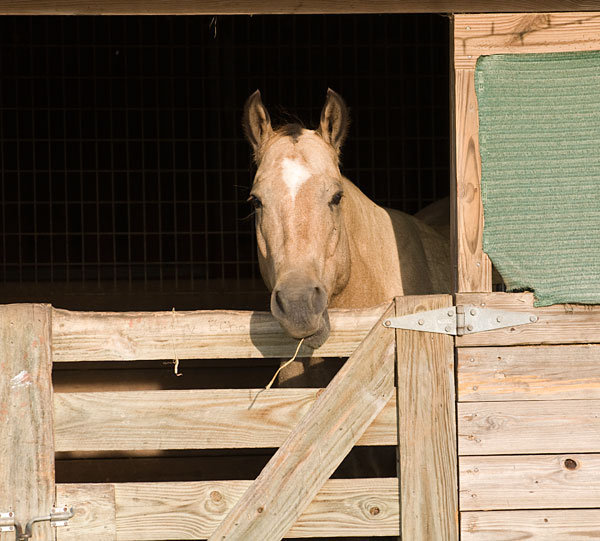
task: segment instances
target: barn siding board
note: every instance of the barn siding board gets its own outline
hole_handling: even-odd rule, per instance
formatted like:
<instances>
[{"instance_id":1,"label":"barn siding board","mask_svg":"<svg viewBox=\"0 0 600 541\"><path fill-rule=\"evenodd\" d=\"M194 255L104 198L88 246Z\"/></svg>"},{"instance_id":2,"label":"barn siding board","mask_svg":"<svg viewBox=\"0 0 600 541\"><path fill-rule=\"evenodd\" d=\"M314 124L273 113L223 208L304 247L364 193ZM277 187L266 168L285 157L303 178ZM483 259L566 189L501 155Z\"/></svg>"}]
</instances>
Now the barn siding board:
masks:
<instances>
[{"instance_id":1,"label":"barn siding board","mask_svg":"<svg viewBox=\"0 0 600 541\"><path fill-rule=\"evenodd\" d=\"M546 401L472 402L458 404L458 455L476 455L562 453L571 452L577 453L600 452L600 400L574 400Z\"/></svg>"},{"instance_id":2,"label":"barn siding board","mask_svg":"<svg viewBox=\"0 0 600 541\"><path fill-rule=\"evenodd\" d=\"M600 346L596 345L583 344L568 346L523 346L507 347L463 348L457 349L457 369L458 401L463 402L529 400L600 399Z\"/></svg>"},{"instance_id":3,"label":"barn siding board","mask_svg":"<svg viewBox=\"0 0 600 541\"><path fill-rule=\"evenodd\" d=\"M526 509L595 508L600 507L600 454L562 454L560 455L513 455L491 456L467 456L459 458L460 492L460 503L461 511Z\"/></svg>"},{"instance_id":4,"label":"barn siding board","mask_svg":"<svg viewBox=\"0 0 600 541\"><path fill-rule=\"evenodd\" d=\"M570 510L563 509L557 510L499 511L475 512L466 512L462 514L461 523L461 541L513 541L521 539L534 539L538 541L586 541L600 537L600 509L576 509Z\"/></svg>"}]
</instances>

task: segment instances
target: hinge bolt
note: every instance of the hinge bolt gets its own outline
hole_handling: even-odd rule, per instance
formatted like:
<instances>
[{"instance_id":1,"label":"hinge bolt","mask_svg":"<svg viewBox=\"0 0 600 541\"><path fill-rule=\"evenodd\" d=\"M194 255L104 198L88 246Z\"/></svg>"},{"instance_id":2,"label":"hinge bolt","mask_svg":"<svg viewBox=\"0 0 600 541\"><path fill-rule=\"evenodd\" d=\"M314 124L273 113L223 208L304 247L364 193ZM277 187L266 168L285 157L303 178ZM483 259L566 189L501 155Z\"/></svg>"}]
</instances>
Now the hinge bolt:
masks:
<instances>
[{"instance_id":1,"label":"hinge bolt","mask_svg":"<svg viewBox=\"0 0 600 541\"><path fill-rule=\"evenodd\" d=\"M449 310L447 313L448 316L451 317L455 314L454 313L452 310Z\"/></svg>"},{"instance_id":2,"label":"hinge bolt","mask_svg":"<svg viewBox=\"0 0 600 541\"><path fill-rule=\"evenodd\" d=\"M497 316L496 320L499 324L502 320L502 316Z\"/></svg>"},{"instance_id":3,"label":"hinge bolt","mask_svg":"<svg viewBox=\"0 0 600 541\"><path fill-rule=\"evenodd\" d=\"M391 325L391 321L389 320L385 320L384 322L384 326L389 327Z\"/></svg>"},{"instance_id":4,"label":"hinge bolt","mask_svg":"<svg viewBox=\"0 0 600 541\"><path fill-rule=\"evenodd\" d=\"M474 329L473 325L469 324L468 326L467 324L467 330L469 331L473 331L473 327Z\"/></svg>"},{"instance_id":5,"label":"hinge bolt","mask_svg":"<svg viewBox=\"0 0 600 541\"><path fill-rule=\"evenodd\" d=\"M475 316L477 312L476 311L473 307L470 311L470 315L474 316L474 314Z\"/></svg>"},{"instance_id":6,"label":"hinge bolt","mask_svg":"<svg viewBox=\"0 0 600 541\"><path fill-rule=\"evenodd\" d=\"M418 322L419 325L424 325L424 321L423 319L419 319Z\"/></svg>"},{"instance_id":7,"label":"hinge bolt","mask_svg":"<svg viewBox=\"0 0 600 541\"><path fill-rule=\"evenodd\" d=\"M529 317L531 322L536 322L538 321L538 317L533 315Z\"/></svg>"},{"instance_id":8,"label":"hinge bolt","mask_svg":"<svg viewBox=\"0 0 600 541\"><path fill-rule=\"evenodd\" d=\"M449 331L450 333L452 329L450 325L448 325L445 327L445 331L449 333Z\"/></svg>"}]
</instances>

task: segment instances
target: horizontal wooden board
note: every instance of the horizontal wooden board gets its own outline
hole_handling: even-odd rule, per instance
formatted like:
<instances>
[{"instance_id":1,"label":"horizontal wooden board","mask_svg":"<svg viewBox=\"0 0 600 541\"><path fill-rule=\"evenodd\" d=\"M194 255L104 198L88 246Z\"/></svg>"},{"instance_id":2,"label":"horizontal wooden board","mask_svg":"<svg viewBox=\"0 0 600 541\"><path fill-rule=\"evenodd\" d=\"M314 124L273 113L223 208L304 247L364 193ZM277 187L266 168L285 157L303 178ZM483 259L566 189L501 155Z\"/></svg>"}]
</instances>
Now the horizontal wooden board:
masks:
<instances>
[{"instance_id":1,"label":"horizontal wooden board","mask_svg":"<svg viewBox=\"0 0 600 541\"><path fill-rule=\"evenodd\" d=\"M471 402L458 404L458 446L460 455L480 455L522 453L600 452L600 400L561 400L555 401Z\"/></svg>"},{"instance_id":2,"label":"horizontal wooden board","mask_svg":"<svg viewBox=\"0 0 600 541\"><path fill-rule=\"evenodd\" d=\"M179 539L206 539L248 487L252 481L210 481L178 483L130 483L110 485L114 493L117 538L121 541L137 541ZM399 535L398 479L392 478L328 480L287 535L301 538L318 536L327 537L350 535L372 535L375 530L378 535ZM102 536L95 503L99 496L105 497L107 485L82 485L57 485L57 501L67 500L78 509L68 527L57 529L57 541L85 540L90 541L113 541L116 537ZM102 515L110 515L110 510L103 510Z\"/></svg>"},{"instance_id":3,"label":"horizontal wooden board","mask_svg":"<svg viewBox=\"0 0 600 541\"><path fill-rule=\"evenodd\" d=\"M235 389L231 390L192 390L54 394L54 406L56 451L91 451L172 449L278 448L313 404L321 389ZM395 445L397 441L396 405L393 397L359 441L357 445Z\"/></svg>"},{"instance_id":4,"label":"horizontal wooden board","mask_svg":"<svg viewBox=\"0 0 600 541\"><path fill-rule=\"evenodd\" d=\"M546 13L553 9L540 3L543 13L519 14L515 13L497 14L456 15L454 36L455 66L459 69L474 69L478 56L503 53L537 53L590 50L600 50L600 13L579 12L569 13ZM564 11L577 9L573 6L565 7Z\"/></svg>"},{"instance_id":5,"label":"horizontal wooden board","mask_svg":"<svg viewBox=\"0 0 600 541\"><path fill-rule=\"evenodd\" d=\"M114 484L56 484L56 502L57 506L65 505L74 508L75 516L68 522L69 526L65 528L57 528L58 538L64 541L86 540L95 541L113 541L117 540L115 493Z\"/></svg>"},{"instance_id":6,"label":"horizontal wooden board","mask_svg":"<svg viewBox=\"0 0 600 541\"><path fill-rule=\"evenodd\" d=\"M538 541L589 541L600 537L600 509L563 509L559 510L496 511L482 512L466 512L461 514L461 541L511 541L531 539Z\"/></svg>"},{"instance_id":7,"label":"horizontal wooden board","mask_svg":"<svg viewBox=\"0 0 600 541\"><path fill-rule=\"evenodd\" d=\"M459 401L555 400L566 399L600 399L600 345L574 345L572 346L532 346L465 348L458 349L457 376Z\"/></svg>"},{"instance_id":8,"label":"horizontal wooden board","mask_svg":"<svg viewBox=\"0 0 600 541\"><path fill-rule=\"evenodd\" d=\"M1 0L0 5L0 14L94 15L125 14L163 15L174 14L210 15L231 14L275 14L296 13L300 14L345 13L430 13L469 12L538 11L592 10L598 8L597 4L592 0L481 0L389 0L350 1L334 0L225 0L181 0L177 2L162 2L158 0L128 0L121 2L114 0L92 3L81 0Z\"/></svg>"},{"instance_id":9,"label":"horizontal wooden board","mask_svg":"<svg viewBox=\"0 0 600 541\"><path fill-rule=\"evenodd\" d=\"M459 491L460 507L461 511L480 510L541 509L576 508L600 508L600 454L565 454L558 455L471 456L459 458Z\"/></svg>"},{"instance_id":10,"label":"horizontal wooden board","mask_svg":"<svg viewBox=\"0 0 600 541\"><path fill-rule=\"evenodd\" d=\"M457 293L456 298L457 304L470 304L487 308L513 311L530 312L538 317L538 321L533 323L456 337L456 343L457 347L474 346L503 346L514 345L600 343L600 306L580 305L556 305L538 308L533 307L534 298L532 293Z\"/></svg>"},{"instance_id":11,"label":"horizontal wooden board","mask_svg":"<svg viewBox=\"0 0 600 541\"><path fill-rule=\"evenodd\" d=\"M293 355L298 342L287 336L273 317L268 312L236 311L151 312L82 312L54 309L52 319L52 338L53 360L58 362L77 361L231 358L285 357ZM316 351L304 346L298 356L350 356L389 305L381 305L373 308L357 310L331 310L329 314L331 326L331 335L325 344Z\"/></svg>"}]
</instances>

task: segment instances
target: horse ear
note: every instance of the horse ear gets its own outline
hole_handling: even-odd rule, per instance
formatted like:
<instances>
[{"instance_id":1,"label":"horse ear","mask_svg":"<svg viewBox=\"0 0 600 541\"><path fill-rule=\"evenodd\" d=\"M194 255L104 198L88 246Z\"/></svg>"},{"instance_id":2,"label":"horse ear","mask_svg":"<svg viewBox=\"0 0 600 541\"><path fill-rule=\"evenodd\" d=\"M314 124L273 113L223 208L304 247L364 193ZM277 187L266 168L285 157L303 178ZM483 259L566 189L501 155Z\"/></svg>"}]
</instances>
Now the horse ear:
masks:
<instances>
[{"instance_id":1,"label":"horse ear","mask_svg":"<svg viewBox=\"0 0 600 541\"><path fill-rule=\"evenodd\" d=\"M256 153L261 144L273 133L269 114L262 102L260 91L256 90L247 100L244 107L243 124L244 131L247 138Z\"/></svg>"},{"instance_id":2,"label":"horse ear","mask_svg":"<svg viewBox=\"0 0 600 541\"><path fill-rule=\"evenodd\" d=\"M328 89L327 94L326 101L322 110L320 120L320 125L317 131L325 141L331 144L338 153L347 135L349 120L349 115L347 107L341 96L333 90Z\"/></svg>"}]
</instances>

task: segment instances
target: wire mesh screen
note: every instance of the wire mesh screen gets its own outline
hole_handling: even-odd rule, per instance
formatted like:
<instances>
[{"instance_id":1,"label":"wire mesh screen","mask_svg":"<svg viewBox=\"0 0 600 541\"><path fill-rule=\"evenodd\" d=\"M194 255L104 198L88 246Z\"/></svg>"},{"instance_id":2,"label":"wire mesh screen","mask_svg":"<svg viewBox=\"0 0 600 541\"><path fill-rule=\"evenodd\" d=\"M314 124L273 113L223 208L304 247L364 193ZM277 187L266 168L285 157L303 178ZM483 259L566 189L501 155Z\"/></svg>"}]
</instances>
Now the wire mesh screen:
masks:
<instances>
[{"instance_id":1,"label":"wire mesh screen","mask_svg":"<svg viewBox=\"0 0 600 541\"><path fill-rule=\"evenodd\" d=\"M252 178L251 156L240 126L241 110L246 97L258 87L276 119L280 105L306 122L309 127L316 127L327 87L335 89L347 100L353 119L343 156L343 172L380 204L413 212L448 193L448 19L432 15L376 16L135 17L0 17L0 50L1 269L4 292L13 283L120 283L191 290L214 280L241 280L259 277L247 198Z\"/></svg>"}]
</instances>

